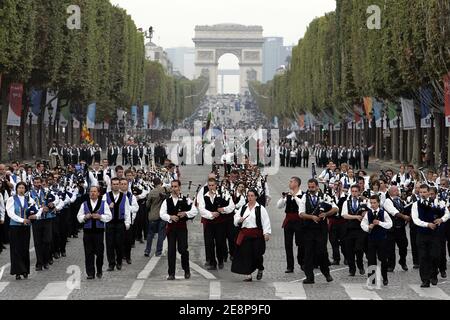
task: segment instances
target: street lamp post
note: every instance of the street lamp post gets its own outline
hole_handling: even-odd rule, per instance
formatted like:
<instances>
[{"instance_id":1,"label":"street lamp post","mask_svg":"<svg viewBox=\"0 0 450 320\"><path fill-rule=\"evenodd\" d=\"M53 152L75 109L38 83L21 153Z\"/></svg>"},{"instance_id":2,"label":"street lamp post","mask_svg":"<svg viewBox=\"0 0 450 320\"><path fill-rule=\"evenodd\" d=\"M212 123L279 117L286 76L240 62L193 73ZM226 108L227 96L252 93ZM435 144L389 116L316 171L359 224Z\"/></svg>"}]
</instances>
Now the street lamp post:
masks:
<instances>
[{"instance_id":1,"label":"street lamp post","mask_svg":"<svg viewBox=\"0 0 450 320\"><path fill-rule=\"evenodd\" d=\"M434 124L435 120L434 113L432 110L430 119L431 121L431 126L430 133L431 131L429 145L430 150L429 154L432 156L427 158L431 159L430 160L430 164L431 166L435 166L435 159L436 155L434 153L434 147L435 143L434 142L436 138L435 132L434 129Z\"/></svg>"},{"instance_id":2,"label":"street lamp post","mask_svg":"<svg viewBox=\"0 0 450 320\"><path fill-rule=\"evenodd\" d=\"M382 110L381 117L381 137L380 135L381 150L380 154L382 159L386 160L385 140L384 129L384 122L385 112L386 111Z\"/></svg>"},{"instance_id":3,"label":"street lamp post","mask_svg":"<svg viewBox=\"0 0 450 320\"><path fill-rule=\"evenodd\" d=\"M49 116L49 125L48 123L49 133L48 148L50 149L52 144L52 140L53 136L52 131L52 123L53 117L52 119L53 110L53 106L50 104L48 108Z\"/></svg>"},{"instance_id":4,"label":"street lamp post","mask_svg":"<svg viewBox=\"0 0 450 320\"><path fill-rule=\"evenodd\" d=\"M403 160L402 158L403 154L402 138L401 121L401 114L402 110L400 106L398 106L396 110L397 114L398 132L398 138L397 136L398 142L398 159L401 163Z\"/></svg>"}]
</instances>

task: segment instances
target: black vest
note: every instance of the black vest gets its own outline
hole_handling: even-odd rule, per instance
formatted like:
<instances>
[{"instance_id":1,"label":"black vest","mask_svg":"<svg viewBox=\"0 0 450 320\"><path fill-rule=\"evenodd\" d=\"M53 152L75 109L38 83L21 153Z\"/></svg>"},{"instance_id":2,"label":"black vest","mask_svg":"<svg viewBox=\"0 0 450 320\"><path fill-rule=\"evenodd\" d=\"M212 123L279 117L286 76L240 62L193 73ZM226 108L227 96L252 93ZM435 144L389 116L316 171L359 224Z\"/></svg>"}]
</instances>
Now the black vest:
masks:
<instances>
[{"instance_id":1,"label":"black vest","mask_svg":"<svg viewBox=\"0 0 450 320\"><path fill-rule=\"evenodd\" d=\"M121 192L116 202L114 202L114 196L112 190L109 194L111 201L113 201L114 205L113 213L112 222L117 222L121 221L120 218L120 205L124 196L125 195ZM107 204L108 203L104 204L107 205Z\"/></svg>"},{"instance_id":2,"label":"black vest","mask_svg":"<svg viewBox=\"0 0 450 320\"><path fill-rule=\"evenodd\" d=\"M299 213L299 208L296 201L295 202L295 197L291 195L288 195L286 201L286 208L285 213Z\"/></svg>"},{"instance_id":3,"label":"black vest","mask_svg":"<svg viewBox=\"0 0 450 320\"><path fill-rule=\"evenodd\" d=\"M355 211L353 208L353 198L351 197L347 200L347 204L348 214L352 216L361 216L361 210L360 212L361 206L361 202L362 202L360 198L358 198L358 206ZM349 230L350 229L355 229L362 230L361 227L361 222L357 220L349 220L347 224Z\"/></svg>"},{"instance_id":4,"label":"black vest","mask_svg":"<svg viewBox=\"0 0 450 320\"><path fill-rule=\"evenodd\" d=\"M256 206L255 208L255 212L256 224L258 229L263 230L262 224L261 213L261 208L260 206ZM243 217L248 207L247 203L246 205L243 206L240 213L240 216Z\"/></svg>"}]
</instances>

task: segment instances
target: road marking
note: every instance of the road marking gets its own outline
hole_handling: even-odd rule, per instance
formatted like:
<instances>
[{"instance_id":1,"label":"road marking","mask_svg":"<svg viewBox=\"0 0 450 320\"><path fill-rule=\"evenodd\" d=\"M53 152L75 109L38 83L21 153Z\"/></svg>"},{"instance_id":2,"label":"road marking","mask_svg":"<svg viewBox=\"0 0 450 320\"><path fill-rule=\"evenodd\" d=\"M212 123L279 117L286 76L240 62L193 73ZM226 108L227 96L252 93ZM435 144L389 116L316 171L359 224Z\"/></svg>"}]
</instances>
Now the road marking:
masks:
<instances>
[{"instance_id":1,"label":"road marking","mask_svg":"<svg viewBox=\"0 0 450 320\"><path fill-rule=\"evenodd\" d=\"M135 299L137 298L145 283L145 280L135 280L131 288L125 297L125 299Z\"/></svg>"},{"instance_id":2,"label":"road marking","mask_svg":"<svg viewBox=\"0 0 450 320\"><path fill-rule=\"evenodd\" d=\"M67 287L67 286L66 282L50 282L52 283L48 283L46 287L41 291L35 299L36 300L67 300L69 296L73 290Z\"/></svg>"},{"instance_id":3,"label":"road marking","mask_svg":"<svg viewBox=\"0 0 450 320\"><path fill-rule=\"evenodd\" d=\"M307 298L306 293L302 284L296 283L274 282L274 286L276 290L276 296L282 299L283 300L306 300Z\"/></svg>"},{"instance_id":4,"label":"road marking","mask_svg":"<svg viewBox=\"0 0 450 320\"><path fill-rule=\"evenodd\" d=\"M218 281L211 281L210 284L210 294L209 299L212 300L220 300L221 298L221 283Z\"/></svg>"},{"instance_id":5,"label":"road marking","mask_svg":"<svg viewBox=\"0 0 450 320\"><path fill-rule=\"evenodd\" d=\"M144 268L139 274L137 277L138 280L143 280L148 279L152 271L153 271L157 264L160 260L161 257L159 257L153 256Z\"/></svg>"},{"instance_id":6,"label":"road marking","mask_svg":"<svg viewBox=\"0 0 450 320\"><path fill-rule=\"evenodd\" d=\"M335 270L330 270L330 273L332 273L340 271L346 270L349 268L347 267L343 267L345 268L333 269ZM294 283L303 282L301 281L306 280L306 277L303 278L298 280L291 281L290 283ZM315 277L318 277L322 275L322 273L319 273L315 274Z\"/></svg>"},{"instance_id":7,"label":"road marking","mask_svg":"<svg viewBox=\"0 0 450 320\"><path fill-rule=\"evenodd\" d=\"M0 293L11 283L9 282L0 282Z\"/></svg>"},{"instance_id":8,"label":"road marking","mask_svg":"<svg viewBox=\"0 0 450 320\"><path fill-rule=\"evenodd\" d=\"M345 289L345 290L349 297L353 300L382 300L380 296L373 290L369 290L365 284L342 284L342 285Z\"/></svg>"},{"instance_id":9,"label":"road marking","mask_svg":"<svg viewBox=\"0 0 450 320\"><path fill-rule=\"evenodd\" d=\"M213 274L202 268L198 265L192 262L190 262L190 264L191 268L200 274L208 280L215 280L217 279Z\"/></svg>"},{"instance_id":10,"label":"road marking","mask_svg":"<svg viewBox=\"0 0 450 320\"><path fill-rule=\"evenodd\" d=\"M440 300L450 300L450 297L441 289L437 287L424 288L420 288L420 286L418 285L409 285L411 289L412 289L420 296L426 298L430 298Z\"/></svg>"}]
</instances>

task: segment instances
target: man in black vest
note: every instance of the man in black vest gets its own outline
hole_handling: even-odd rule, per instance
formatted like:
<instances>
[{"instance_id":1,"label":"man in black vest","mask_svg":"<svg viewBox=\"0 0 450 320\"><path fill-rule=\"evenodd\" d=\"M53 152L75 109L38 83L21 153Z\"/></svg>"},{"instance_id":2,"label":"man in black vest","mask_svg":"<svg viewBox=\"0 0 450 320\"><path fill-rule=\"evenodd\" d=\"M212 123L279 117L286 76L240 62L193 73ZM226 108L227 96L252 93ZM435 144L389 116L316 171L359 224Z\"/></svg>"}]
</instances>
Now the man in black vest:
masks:
<instances>
[{"instance_id":1,"label":"man in black vest","mask_svg":"<svg viewBox=\"0 0 450 320\"><path fill-rule=\"evenodd\" d=\"M406 264L408 241L406 234L406 224L410 222L411 218L405 214L405 204L399 197L399 186L391 186L389 190L389 196L384 203L384 210L392 217L393 223L393 228L388 231L387 247L388 271L392 273L395 269L396 263L396 253L395 246L397 243L400 258L399 263L404 271L408 271L408 267Z\"/></svg>"},{"instance_id":2,"label":"man in black vest","mask_svg":"<svg viewBox=\"0 0 450 320\"><path fill-rule=\"evenodd\" d=\"M301 184L301 179L297 177L292 177L289 183L289 188L291 192L289 194L283 193L282 197L277 204L277 208L281 209L285 208L286 217L283 223L285 246L287 265L286 273L294 273L294 265L293 242L295 235L295 241L297 248L297 262L303 269L304 261L304 249L302 237L302 228L303 222L300 217L299 212L299 205L303 194L300 188Z\"/></svg>"},{"instance_id":3,"label":"man in black vest","mask_svg":"<svg viewBox=\"0 0 450 320\"><path fill-rule=\"evenodd\" d=\"M197 209L193 204L191 200L185 197L181 197L181 183L178 179L171 182L171 196L162 203L160 211L160 218L168 223L167 228L168 250L168 276L167 280L175 280L176 262L176 257L177 247L180 254L182 267L185 273L185 279L191 278L189 262L188 237L187 221L194 218L198 213Z\"/></svg>"},{"instance_id":4,"label":"man in black vest","mask_svg":"<svg viewBox=\"0 0 450 320\"><path fill-rule=\"evenodd\" d=\"M217 270L217 264L220 270L224 268L224 256L226 237L226 220L224 215L230 214L234 212L235 205L231 199L227 200L219 195L217 191L217 181L213 178L208 180L208 192L203 197L199 198L199 211L204 219L205 225L204 229L205 235L205 241L208 241L208 244L204 244L209 248L210 253L209 254L210 264L207 270Z\"/></svg>"},{"instance_id":5,"label":"man in black vest","mask_svg":"<svg viewBox=\"0 0 450 320\"><path fill-rule=\"evenodd\" d=\"M106 224L106 239L107 255L109 266L108 271L113 271L115 267L120 271L122 267L123 251L125 230L129 230L131 225L131 209L127 196L120 191L120 179L114 177L111 181L111 187L112 191L103 196L103 201L105 201L106 205L110 207L112 214L112 220Z\"/></svg>"},{"instance_id":6,"label":"man in black vest","mask_svg":"<svg viewBox=\"0 0 450 320\"><path fill-rule=\"evenodd\" d=\"M105 223L108 223L112 217L110 209L104 201L99 200L100 192L99 187L91 187L89 194L90 199L83 203L78 211L77 218L80 223L84 223L84 230L83 241L85 256L86 272L88 276L88 280L94 279L95 271L95 264L97 268L97 278L101 278L103 273L102 271L104 256L104 237Z\"/></svg>"},{"instance_id":7,"label":"man in black vest","mask_svg":"<svg viewBox=\"0 0 450 320\"><path fill-rule=\"evenodd\" d=\"M420 195L421 199L413 204L412 209L412 218L417 228L417 240L419 256L420 270L420 275L422 282L421 288L429 288L430 284L437 285L438 281L437 277L438 273L438 266L440 255L440 229L442 224L448 221L450 217L450 214L447 207L441 208L436 201L430 201L429 194L430 187L424 183L420 188Z\"/></svg>"},{"instance_id":8,"label":"man in black vest","mask_svg":"<svg viewBox=\"0 0 450 320\"><path fill-rule=\"evenodd\" d=\"M347 220L347 231L345 243L345 248L347 252L346 256L349 267L349 274L351 277L355 276L357 264L361 276L365 274L363 260L364 248L367 235L361 228L361 222L368 209L367 204L360 196L361 193L359 185L356 185L351 187L351 194L347 201L343 204L342 217ZM356 256L356 265L355 262L355 254Z\"/></svg>"},{"instance_id":9,"label":"man in black vest","mask_svg":"<svg viewBox=\"0 0 450 320\"><path fill-rule=\"evenodd\" d=\"M325 277L327 282L334 281L330 274L327 248L328 230L327 217L334 215L338 210L337 206L320 191L318 182L315 178L308 181L308 193L301 199L299 207L300 217L304 220L303 231L304 229L305 257L305 265L304 269L306 277L302 284L314 284L314 265L316 259L322 273Z\"/></svg>"}]
</instances>

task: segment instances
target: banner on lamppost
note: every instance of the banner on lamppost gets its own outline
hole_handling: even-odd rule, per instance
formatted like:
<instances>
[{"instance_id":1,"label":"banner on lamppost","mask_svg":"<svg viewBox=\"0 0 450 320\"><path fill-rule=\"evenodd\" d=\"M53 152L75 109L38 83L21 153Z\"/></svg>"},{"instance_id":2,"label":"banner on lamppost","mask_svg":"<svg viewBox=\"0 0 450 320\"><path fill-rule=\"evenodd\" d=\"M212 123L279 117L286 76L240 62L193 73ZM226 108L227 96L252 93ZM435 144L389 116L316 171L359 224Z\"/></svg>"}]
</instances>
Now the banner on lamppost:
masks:
<instances>
[{"instance_id":1,"label":"banner on lamppost","mask_svg":"<svg viewBox=\"0 0 450 320\"><path fill-rule=\"evenodd\" d=\"M373 112L376 124L376 128L381 128L382 126L382 117L383 103L375 99L373 102Z\"/></svg>"},{"instance_id":2,"label":"banner on lamppost","mask_svg":"<svg viewBox=\"0 0 450 320\"><path fill-rule=\"evenodd\" d=\"M61 108L59 116L59 126L64 127L64 128L68 126L69 121L71 117L70 107L68 103L68 101L61 101L61 105L65 106Z\"/></svg>"},{"instance_id":3,"label":"banner on lamppost","mask_svg":"<svg viewBox=\"0 0 450 320\"><path fill-rule=\"evenodd\" d=\"M414 100L407 99L401 98L402 113L403 119L403 129L406 130L412 130L416 129L416 124L414 108Z\"/></svg>"},{"instance_id":4,"label":"banner on lamppost","mask_svg":"<svg viewBox=\"0 0 450 320\"><path fill-rule=\"evenodd\" d=\"M96 113L96 102L92 102L88 107L87 116L87 129L95 129Z\"/></svg>"},{"instance_id":5,"label":"banner on lamppost","mask_svg":"<svg viewBox=\"0 0 450 320\"><path fill-rule=\"evenodd\" d=\"M305 115L303 114L298 116L298 124L301 131L304 131L305 129Z\"/></svg>"},{"instance_id":6,"label":"banner on lamppost","mask_svg":"<svg viewBox=\"0 0 450 320\"><path fill-rule=\"evenodd\" d=\"M46 101L46 105L43 122L45 126L49 126L50 120L49 106L52 110L51 119L52 117L52 124L54 123L56 116L57 109L58 103L57 92L49 90L48 92L47 90Z\"/></svg>"},{"instance_id":7,"label":"banner on lamppost","mask_svg":"<svg viewBox=\"0 0 450 320\"><path fill-rule=\"evenodd\" d=\"M42 90L37 90L33 88L31 92L31 107L30 111L32 116L32 124L36 125L37 123L38 125L38 120L41 108L42 98Z\"/></svg>"},{"instance_id":8,"label":"banner on lamppost","mask_svg":"<svg viewBox=\"0 0 450 320\"><path fill-rule=\"evenodd\" d=\"M373 101L372 97L364 97L363 99L364 103L364 107L366 115L367 120L371 121L371 114L373 107Z\"/></svg>"},{"instance_id":9,"label":"banner on lamppost","mask_svg":"<svg viewBox=\"0 0 450 320\"><path fill-rule=\"evenodd\" d=\"M138 119L138 107L136 106L132 106L131 109L131 115L134 129L135 128L137 127Z\"/></svg>"},{"instance_id":10,"label":"banner on lamppost","mask_svg":"<svg viewBox=\"0 0 450 320\"><path fill-rule=\"evenodd\" d=\"M10 85L9 92L9 110L7 120L7 125L12 126L21 126L22 107L23 89L23 84L19 83L14 83Z\"/></svg>"},{"instance_id":11,"label":"banner on lamppost","mask_svg":"<svg viewBox=\"0 0 450 320\"><path fill-rule=\"evenodd\" d=\"M74 117L73 118L73 128L75 129L79 129L80 127L80 121Z\"/></svg>"},{"instance_id":12,"label":"banner on lamppost","mask_svg":"<svg viewBox=\"0 0 450 320\"><path fill-rule=\"evenodd\" d=\"M432 90L429 88L421 88L420 91L420 97L421 119L421 128L425 129L426 128L431 128L432 124L431 123L431 111L430 107L432 99Z\"/></svg>"},{"instance_id":13,"label":"banner on lamppost","mask_svg":"<svg viewBox=\"0 0 450 320\"><path fill-rule=\"evenodd\" d=\"M149 105L144 105L143 108L143 125L144 129L149 129L148 121L149 115Z\"/></svg>"},{"instance_id":14,"label":"banner on lamppost","mask_svg":"<svg viewBox=\"0 0 450 320\"><path fill-rule=\"evenodd\" d=\"M444 76L444 93L445 111L446 127L450 127L450 71L448 74Z\"/></svg>"},{"instance_id":15,"label":"banner on lamppost","mask_svg":"<svg viewBox=\"0 0 450 320\"><path fill-rule=\"evenodd\" d=\"M391 129L395 129L398 128L398 120L397 111L397 107L395 104L391 103L390 103L388 107L388 112L389 126Z\"/></svg>"}]
</instances>

